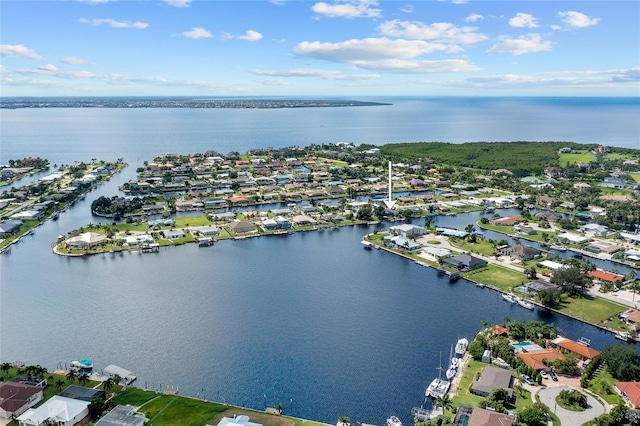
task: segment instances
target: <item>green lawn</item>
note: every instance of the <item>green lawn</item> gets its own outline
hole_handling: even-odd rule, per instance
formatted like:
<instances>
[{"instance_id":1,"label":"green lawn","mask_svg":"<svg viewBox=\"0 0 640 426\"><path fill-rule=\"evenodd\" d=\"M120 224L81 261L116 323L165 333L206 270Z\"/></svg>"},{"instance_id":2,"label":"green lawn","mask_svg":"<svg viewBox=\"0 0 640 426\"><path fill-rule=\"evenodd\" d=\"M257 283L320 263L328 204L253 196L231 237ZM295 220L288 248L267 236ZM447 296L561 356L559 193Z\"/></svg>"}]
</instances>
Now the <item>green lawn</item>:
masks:
<instances>
[{"instance_id":1,"label":"green lawn","mask_svg":"<svg viewBox=\"0 0 640 426\"><path fill-rule=\"evenodd\" d=\"M133 387L128 388L114 398L114 403L121 405L130 405L136 407L138 407L151 400L159 396L160 394L154 391L148 391Z\"/></svg>"},{"instance_id":2,"label":"green lawn","mask_svg":"<svg viewBox=\"0 0 640 426\"><path fill-rule=\"evenodd\" d=\"M460 239L449 239L453 246L455 240L455 246L463 250L484 255L489 256L493 255L496 251L494 247L489 241L481 239L477 239L475 243L468 242Z\"/></svg>"},{"instance_id":3,"label":"green lawn","mask_svg":"<svg viewBox=\"0 0 640 426\"><path fill-rule=\"evenodd\" d=\"M495 287L507 292L512 291L514 287L521 285L527 281L526 277L523 273L491 264L486 267L481 268L462 274L463 277L468 278L476 282Z\"/></svg>"},{"instance_id":4,"label":"green lawn","mask_svg":"<svg viewBox=\"0 0 640 426\"><path fill-rule=\"evenodd\" d=\"M453 398L453 402L456 407L462 406L477 407L484 398L480 396L471 393L470 389L472 384L476 380L479 373L487 364L471 359L464 370L464 372L457 389L456 394Z\"/></svg>"},{"instance_id":5,"label":"green lawn","mask_svg":"<svg viewBox=\"0 0 640 426\"><path fill-rule=\"evenodd\" d=\"M161 395L141 407L139 411L145 414L149 421L144 424L157 426L170 425L197 426L206 425L209 420L217 413L224 411L229 407L225 405L189 398L171 395Z\"/></svg>"},{"instance_id":6,"label":"green lawn","mask_svg":"<svg viewBox=\"0 0 640 426\"><path fill-rule=\"evenodd\" d=\"M629 173L629 176L636 182L640 182L640 173Z\"/></svg>"},{"instance_id":7,"label":"green lawn","mask_svg":"<svg viewBox=\"0 0 640 426\"><path fill-rule=\"evenodd\" d=\"M576 164L581 162L588 163L595 159L597 157L589 152L585 151L583 152L579 151L574 153L565 153L567 154L561 153L559 155L559 163L561 167L565 167L567 163L576 163Z\"/></svg>"},{"instance_id":8,"label":"green lawn","mask_svg":"<svg viewBox=\"0 0 640 426\"><path fill-rule=\"evenodd\" d=\"M605 400L608 404L615 405L623 401L620 395L613 389L613 385L616 380L611 375L608 371L606 365L598 374L592 377L588 384L587 389Z\"/></svg>"},{"instance_id":9,"label":"green lawn","mask_svg":"<svg viewBox=\"0 0 640 426\"><path fill-rule=\"evenodd\" d=\"M595 324L601 324L613 317L617 317L617 315L627 309L627 306L598 297L592 297L587 295L583 295L579 297L565 299L562 303L558 310L563 313L583 320Z\"/></svg>"}]
</instances>

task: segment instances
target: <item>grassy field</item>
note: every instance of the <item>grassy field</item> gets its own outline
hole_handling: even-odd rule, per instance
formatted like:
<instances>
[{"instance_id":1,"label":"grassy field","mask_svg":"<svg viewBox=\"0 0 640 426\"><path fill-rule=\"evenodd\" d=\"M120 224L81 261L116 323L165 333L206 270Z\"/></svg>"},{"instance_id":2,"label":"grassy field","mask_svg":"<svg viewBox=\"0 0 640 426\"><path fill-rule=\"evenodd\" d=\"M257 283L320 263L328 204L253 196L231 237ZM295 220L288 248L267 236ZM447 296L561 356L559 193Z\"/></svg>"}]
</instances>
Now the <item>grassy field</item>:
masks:
<instances>
[{"instance_id":1,"label":"grassy field","mask_svg":"<svg viewBox=\"0 0 640 426\"><path fill-rule=\"evenodd\" d=\"M583 152L579 151L574 153L566 153L568 154L560 153L559 156L559 163L562 168L568 163L576 163L576 164L581 162L588 163L595 159L597 157L589 152L585 151Z\"/></svg>"},{"instance_id":2,"label":"grassy field","mask_svg":"<svg viewBox=\"0 0 640 426\"><path fill-rule=\"evenodd\" d=\"M480 268L461 275L464 277L480 283L498 288L503 291L508 292L512 291L514 287L521 285L527 281L526 277L523 273L491 264L486 267Z\"/></svg>"},{"instance_id":3,"label":"grassy field","mask_svg":"<svg viewBox=\"0 0 640 426\"><path fill-rule=\"evenodd\" d=\"M227 409L228 407L224 405L183 397L172 395L161 395L143 405L139 410L149 419L146 425L153 425L157 426L168 425L201 426L206 424L214 415Z\"/></svg>"},{"instance_id":4,"label":"grassy field","mask_svg":"<svg viewBox=\"0 0 640 426\"><path fill-rule=\"evenodd\" d=\"M629 176L636 182L640 182L640 173L630 173Z\"/></svg>"},{"instance_id":5,"label":"grassy field","mask_svg":"<svg viewBox=\"0 0 640 426\"><path fill-rule=\"evenodd\" d=\"M558 310L563 313L583 320L595 324L602 324L613 317L617 317L617 315L629 307L601 298L596 298L586 295L582 295L581 297L569 298L563 301L561 306Z\"/></svg>"},{"instance_id":6,"label":"grassy field","mask_svg":"<svg viewBox=\"0 0 640 426\"><path fill-rule=\"evenodd\" d=\"M616 380L610 374L606 366L598 374L592 377L588 384L587 389L600 397L610 404L615 405L623 402L621 396L613 389L613 385Z\"/></svg>"}]
</instances>

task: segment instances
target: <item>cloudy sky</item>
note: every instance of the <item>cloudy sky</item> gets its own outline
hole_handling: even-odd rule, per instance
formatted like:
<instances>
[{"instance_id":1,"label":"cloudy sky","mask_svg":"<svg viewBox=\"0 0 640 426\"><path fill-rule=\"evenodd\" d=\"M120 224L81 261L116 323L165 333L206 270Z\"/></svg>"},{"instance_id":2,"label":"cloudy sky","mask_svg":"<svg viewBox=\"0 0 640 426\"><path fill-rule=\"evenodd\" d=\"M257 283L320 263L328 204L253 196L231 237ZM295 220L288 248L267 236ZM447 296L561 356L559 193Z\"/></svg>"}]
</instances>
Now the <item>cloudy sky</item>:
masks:
<instances>
[{"instance_id":1,"label":"cloudy sky","mask_svg":"<svg viewBox=\"0 0 640 426\"><path fill-rule=\"evenodd\" d=\"M187 0L2 0L0 19L1 96L116 95L329 96L435 96L452 95L497 96L640 96L640 2L636 0L621 1L482 0L421 0L417 1L337 0L315 1L266 0L247 1Z\"/></svg>"}]
</instances>

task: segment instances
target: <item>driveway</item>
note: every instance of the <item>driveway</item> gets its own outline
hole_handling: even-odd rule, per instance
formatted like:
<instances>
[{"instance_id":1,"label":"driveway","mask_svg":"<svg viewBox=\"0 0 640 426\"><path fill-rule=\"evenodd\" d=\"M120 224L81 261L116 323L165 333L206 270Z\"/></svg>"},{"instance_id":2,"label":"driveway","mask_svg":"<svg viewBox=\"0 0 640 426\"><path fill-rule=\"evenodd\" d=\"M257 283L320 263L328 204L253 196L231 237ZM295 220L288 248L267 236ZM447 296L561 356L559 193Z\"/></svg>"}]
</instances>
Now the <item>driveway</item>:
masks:
<instances>
[{"instance_id":1,"label":"driveway","mask_svg":"<svg viewBox=\"0 0 640 426\"><path fill-rule=\"evenodd\" d=\"M583 424L605 413L605 407L593 397L588 394L583 392L587 397L588 407L585 411L577 412L567 410L561 407L556 403L555 399L562 390L578 389L570 386L562 385L557 386L552 386L540 389L538 393L541 402L545 404L560 420L561 424L566 426Z\"/></svg>"}]
</instances>

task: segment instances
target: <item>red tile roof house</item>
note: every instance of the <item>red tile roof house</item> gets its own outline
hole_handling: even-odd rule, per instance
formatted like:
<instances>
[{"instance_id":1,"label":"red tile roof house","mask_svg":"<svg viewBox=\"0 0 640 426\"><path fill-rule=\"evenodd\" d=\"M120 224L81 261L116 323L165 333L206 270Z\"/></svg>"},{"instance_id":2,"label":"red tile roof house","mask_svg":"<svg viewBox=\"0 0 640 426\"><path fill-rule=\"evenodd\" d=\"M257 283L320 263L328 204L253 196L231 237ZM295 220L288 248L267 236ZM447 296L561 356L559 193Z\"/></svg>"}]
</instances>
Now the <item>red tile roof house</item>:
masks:
<instances>
[{"instance_id":1,"label":"red tile roof house","mask_svg":"<svg viewBox=\"0 0 640 426\"><path fill-rule=\"evenodd\" d=\"M597 279L604 282L609 282L614 283L625 278L623 277L625 276L617 274L601 270L602 269L596 269L587 273L592 278Z\"/></svg>"},{"instance_id":2,"label":"red tile roof house","mask_svg":"<svg viewBox=\"0 0 640 426\"><path fill-rule=\"evenodd\" d=\"M620 393L628 404L635 409L640 409L640 382L615 382L614 387L616 391Z\"/></svg>"},{"instance_id":3,"label":"red tile roof house","mask_svg":"<svg viewBox=\"0 0 640 426\"><path fill-rule=\"evenodd\" d=\"M492 221L491 220L492 224L497 225L512 226L517 224L521 222L523 218L516 216L504 216L506 217L499 218Z\"/></svg>"},{"instance_id":4,"label":"red tile roof house","mask_svg":"<svg viewBox=\"0 0 640 426\"><path fill-rule=\"evenodd\" d=\"M18 416L42 400L43 396L43 387L39 387L13 382L7 382L5 383L0 383L0 418L10 419L13 416Z\"/></svg>"}]
</instances>

